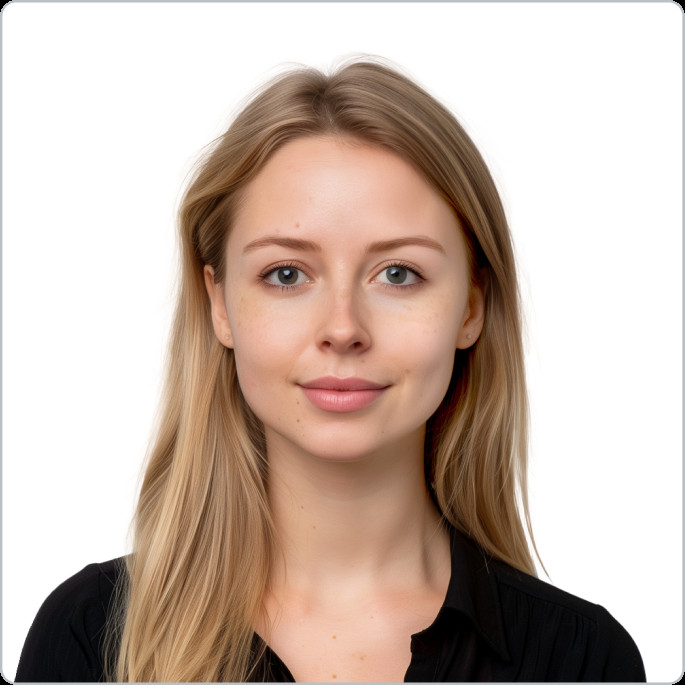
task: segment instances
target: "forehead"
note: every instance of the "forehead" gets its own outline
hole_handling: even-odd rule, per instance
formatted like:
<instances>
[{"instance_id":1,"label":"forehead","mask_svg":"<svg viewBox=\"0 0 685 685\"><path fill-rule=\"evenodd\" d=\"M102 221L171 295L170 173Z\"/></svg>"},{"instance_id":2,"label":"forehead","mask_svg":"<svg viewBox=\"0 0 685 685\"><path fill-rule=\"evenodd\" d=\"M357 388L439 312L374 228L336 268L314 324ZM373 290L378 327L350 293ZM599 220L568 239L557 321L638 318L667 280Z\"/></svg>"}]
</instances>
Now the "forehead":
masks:
<instances>
[{"instance_id":1,"label":"forehead","mask_svg":"<svg viewBox=\"0 0 685 685\"><path fill-rule=\"evenodd\" d=\"M351 241L361 238L388 239L421 234L446 242L461 241L461 232L457 220L448 204L412 165L396 154L383 148L362 143L353 139L321 136L297 139L280 148L246 187L229 236L229 246L253 240L263 234L313 236L321 240L341 238Z\"/></svg>"}]
</instances>

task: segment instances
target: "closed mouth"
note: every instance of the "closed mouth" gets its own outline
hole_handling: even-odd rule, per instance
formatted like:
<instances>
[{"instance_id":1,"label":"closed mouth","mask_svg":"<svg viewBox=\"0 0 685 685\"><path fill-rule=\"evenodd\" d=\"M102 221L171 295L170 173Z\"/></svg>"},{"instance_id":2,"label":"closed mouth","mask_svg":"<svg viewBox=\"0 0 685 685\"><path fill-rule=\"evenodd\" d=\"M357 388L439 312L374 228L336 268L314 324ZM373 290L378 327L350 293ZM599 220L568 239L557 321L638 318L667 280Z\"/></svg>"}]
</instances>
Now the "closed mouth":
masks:
<instances>
[{"instance_id":1,"label":"closed mouth","mask_svg":"<svg viewBox=\"0 0 685 685\"><path fill-rule=\"evenodd\" d=\"M358 378L345 378L327 377L300 384L303 392L314 407L327 413L334 413L341 414L359 411L371 406L384 392L389 386Z\"/></svg>"}]
</instances>

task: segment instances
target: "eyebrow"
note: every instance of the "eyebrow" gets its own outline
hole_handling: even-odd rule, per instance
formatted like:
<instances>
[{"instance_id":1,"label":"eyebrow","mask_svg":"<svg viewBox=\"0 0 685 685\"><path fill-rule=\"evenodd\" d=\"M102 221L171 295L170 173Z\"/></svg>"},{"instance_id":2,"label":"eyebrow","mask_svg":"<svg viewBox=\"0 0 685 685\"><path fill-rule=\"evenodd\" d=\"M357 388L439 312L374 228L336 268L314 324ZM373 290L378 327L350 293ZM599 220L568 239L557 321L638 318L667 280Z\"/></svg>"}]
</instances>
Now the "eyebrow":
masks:
<instances>
[{"instance_id":1,"label":"eyebrow","mask_svg":"<svg viewBox=\"0 0 685 685\"><path fill-rule=\"evenodd\" d=\"M264 247L274 245L301 251L322 252L321 246L311 241L281 236L268 236L249 242L243 249L243 254ZM414 245L431 248L446 254L442 245L434 239L424 236L410 236L383 241L378 241L367 245L366 252L371 253L382 252L409 245Z\"/></svg>"},{"instance_id":2,"label":"eyebrow","mask_svg":"<svg viewBox=\"0 0 685 685\"><path fill-rule=\"evenodd\" d=\"M302 251L308 251L321 252L321 247L315 243L305 240L280 236L268 236L252 241L245 246L243 250L243 254L259 248L274 245Z\"/></svg>"},{"instance_id":3,"label":"eyebrow","mask_svg":"<svg viewBox=\"0 0 685 685\"><path fill-rule=\"evenodd\" d=\"M407 245L413 245L431 248L446 254L442 245L434 239L424 236L411 236L407 237L375 242L367 246L366 252L382 252L387 251Z\"/></svg>"}]
</instances>

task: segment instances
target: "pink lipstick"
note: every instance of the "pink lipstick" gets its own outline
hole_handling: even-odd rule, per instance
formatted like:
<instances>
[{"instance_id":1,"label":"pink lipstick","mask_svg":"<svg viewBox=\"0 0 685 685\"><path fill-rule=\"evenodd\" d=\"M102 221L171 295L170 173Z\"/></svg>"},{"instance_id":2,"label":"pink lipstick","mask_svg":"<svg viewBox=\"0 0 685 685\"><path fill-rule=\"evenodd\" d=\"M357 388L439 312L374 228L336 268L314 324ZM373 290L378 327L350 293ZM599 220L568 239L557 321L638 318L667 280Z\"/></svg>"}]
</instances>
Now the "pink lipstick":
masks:
<instances>
[{"instance_id":1,"label":"pink lipstick","mask_svg":"<svg viewBox=\"0 0 685 685\"><path fill-rule=\"evenodd\" d=\"M390 386L385 386L362 379L356 378L347 378L325 377L299 384L304 393L312 404L321 410L340 413L351 412L365 408L375 401Z\"/></svg>"}]
</instances>

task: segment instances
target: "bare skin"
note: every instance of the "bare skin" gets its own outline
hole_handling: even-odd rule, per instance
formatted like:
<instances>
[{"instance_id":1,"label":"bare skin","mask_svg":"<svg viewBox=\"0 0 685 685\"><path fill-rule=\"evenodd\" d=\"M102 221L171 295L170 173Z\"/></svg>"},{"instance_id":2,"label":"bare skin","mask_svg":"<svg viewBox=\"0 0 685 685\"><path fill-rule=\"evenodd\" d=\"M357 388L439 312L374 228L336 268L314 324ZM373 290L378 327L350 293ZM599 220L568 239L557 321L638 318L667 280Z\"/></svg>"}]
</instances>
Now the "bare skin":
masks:
<instances>
[{"instance_id":1,"label":"bare skin","mask_svg":"<svg viewBox=\"0 0 685 685\"><path fill-rule=\"evenodd\" d=\"M249 405L264 424L269 465L269 496L279 549L256 630L285 663L297 681L402 681L411 660L411 635L429 627L441 607L450 578L449 539L425 486L423 464L425 423L443 399L451 375L455 349L472 346L481 331L484 312L482 292L471 283L466 248L460 226L446 203L408 163L390 152L339 138L316 137L296 140L278 150L248 187L228 238L225 283L215 283L211 267L204 269L215 331L222 344L234 349L240 386ZM323 378L367 380L382 388L376 398L344 411L309 394L308 383Z\"/></svg>"},{"instance_id":2,"label":"bare skin","mask_svg":"<svg viewBox=\"0 0 685 685\"><path fill-rule=\"evenodd\" d=\"M282 562L275 565L271 587L264 606L272 622L270 633L264 619L258 630L291 671L297 681L402 681L411 659L410 636L430 626L443 602L450 576L449 540L445 530L439 527L439 515L423 487L422 460L402 459L404 467L388 471L382 463L349 465L324 464L322 469L308 468L294 475L289 467L286 482L281 475L281 460L274 456L270 496L281 542Z\"/></svg>"}]
</instances>

